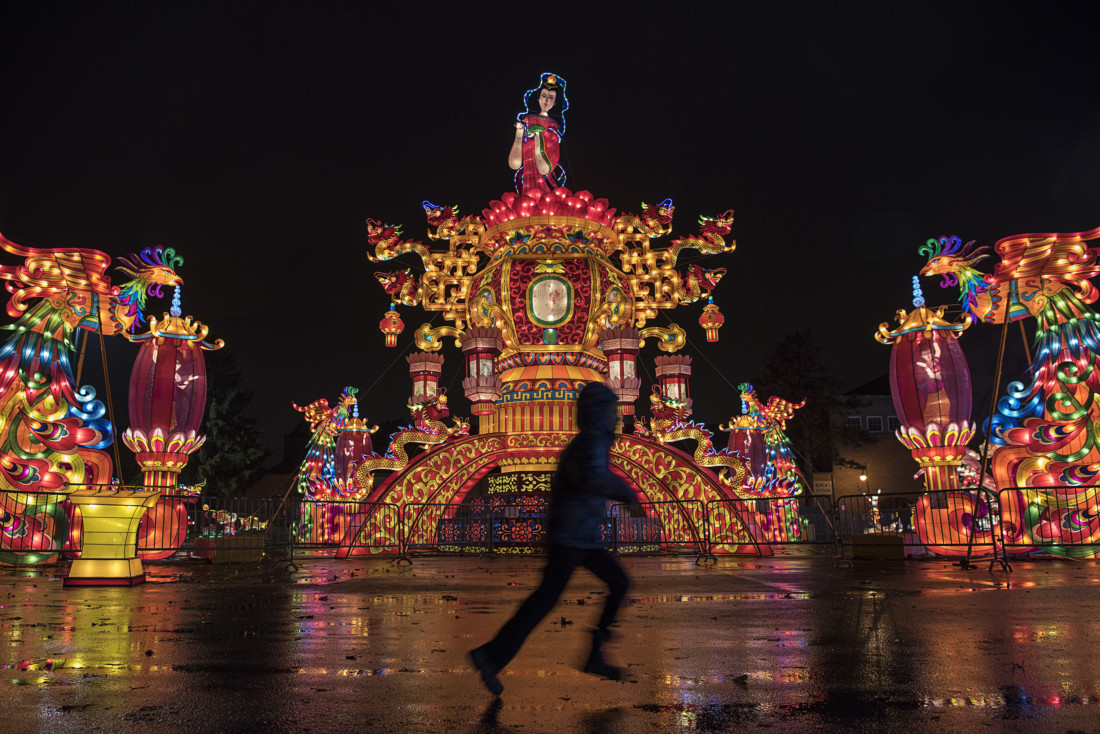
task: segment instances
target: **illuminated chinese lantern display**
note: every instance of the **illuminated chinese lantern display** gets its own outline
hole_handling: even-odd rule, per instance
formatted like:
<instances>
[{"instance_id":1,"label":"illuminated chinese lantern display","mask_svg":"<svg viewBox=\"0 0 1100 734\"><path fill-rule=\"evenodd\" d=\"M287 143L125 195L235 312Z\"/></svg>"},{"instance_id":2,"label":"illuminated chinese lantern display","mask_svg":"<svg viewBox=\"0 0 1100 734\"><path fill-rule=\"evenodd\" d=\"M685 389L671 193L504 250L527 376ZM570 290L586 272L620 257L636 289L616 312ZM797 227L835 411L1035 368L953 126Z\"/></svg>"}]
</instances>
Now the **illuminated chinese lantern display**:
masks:
<instances>
[{"instance_id":1,"label":"illuminated chinese lantern display","mask_svg":"<svg viewBox=\"0 0 1100 734\"><path fill-rule=\"evenodd\" d=\"M891 394L900 425L896 434L899 441L910 450L931 493L960 489L960 468L967 453L967 445L976 430L970 419L972 401L969 369L958 338L973 322L968 313L956 324L944 319L946 307L930 309L925 305L918 278L914 277L913 312L897 311L898 326L892 330L883 322L875 336L880 343L892 345L890 363ZM992 508L986 498L965 492L949 492L944 494L924 494L914 505L914 528L921 542L932 551L944 555L965 555L972 540L988 544L992 539L989 523Z\"/></svg>"},{"instance_id":2,"label":"illuminated chinese lantern display","mask_svg":"<svg viewBox=\"0 0 1100 734\"><path fill-rule=\"evenodd\" d=\"M1022 234L1001 239L993 248L1000 258L989 275L981 274L976 267L991 256L988 249L952 236L929 240L920 253L928 258L921 275L943 275L943 286L959 286L959 301L968 316L979 324L999 324L1006 329L1009 322L1032 318L1036 320L1035 348L1026 382L1008 382L1006 393L997 400L987 438L990 446L989 470L996 493L999 527L995 539L1009 552L1029 552L1038 549L1063 557L1094 557L1100 550L1100 499L1096 490L1100 452L1092 427L1100 420L1098 353L1100 326L1097 313L1091 307L1099 295L1090 280L1100 274L1097 251L1085 244L1100 238L1100 228L1084 232ZM985 515L978 506L970 514L975 519Z\"/></svg>"},{"instance_id":3,"label":"illuminated chinese lantern display","mask_svg":"<svg viewBox=\"0 0 1100 734\"><path fill-rule=\"evenodd\" d=\"M131 585L145 580L141 561L134 555L139 517L160 497L157 492L123 488L114 483L112 463L106 450L114 442L114 429L105 418L107 411L90 386L78 386L72 372L73 337L78 328L106 336L133 332L144 323L142 309L149 294L159 295L161 286L181 283L173 268L181 261L171 249L153 248L122 258L118 270L132 279L113 287L107 272L112 258L96 250L73 248L40 249L20 246L0 236L0 248L25 260L22 266L0 266L0 279L6 280L11 295L6 312L17 320L0 354L0 420L4 428L0 442L0 518L0 563L33 564L56 559L63 548L77 556L65 578L64 585ZM92 304L90 309L73 305Z\"/></svg>"},{"instance_id":4,"label":"illuminated chinese lantern display","mask_svg":"<svg viewBox=\"0 0 1100 734\"><path fill-rule=\"evenodd\" d=\"M507 162L516 173L516 189L463 216L457 207L422 202L429 227L427 242L404 237L402 227L367 218L368 259L391 269L374 274L395 307L419 308L443 319L420 325L414 332L415 351L407 356L411 381L410 424L391 434L388 445L356 463L355 485L340 496L372 502L370 513L346 524L338 556L369 548L374 552L395 552L418 545L531 552L545 532L535 522L560 453L577 428L574 404L586 384L604 382L617 394L619 415L633 417L644 375L657 377L651 417L634 419L632 432L617 435L610 460L640 497L675 509L615 523L620 550L650 547L659 542L693 544L719 552L758 552L732 504L746 499L781 500L803 491L801 482L772 482L766 497L743 458L713 446L707 427L691 422L691 357L679 353L687 344L686 330L657 314L697 304L711 339L723 321L712 296L726 269L702 267L700 259L732 253L733 211L700 219L698 232L662 241L671 234L674 205L670 199L642 206L639 214L620 212L591 191L568 189L559 153L566 132L567 82L558 74L544 74L525 95ZM444 348L453 344L463 351L462 388L478 424L452 417L441 382ZM331 493L316 465L303 465L298 484L307 502L322 503ZM727 503L714 509L715 528L707 528L707 503ZM654 476L653 465L680 479L671 484ZM663 354L643 358L646 342ZM397 330L382 323L388 345ZM707 540L712 529L720 531L717 543ZM390 509L403 509L400 524Z\"/></svg>"}]
</instances>

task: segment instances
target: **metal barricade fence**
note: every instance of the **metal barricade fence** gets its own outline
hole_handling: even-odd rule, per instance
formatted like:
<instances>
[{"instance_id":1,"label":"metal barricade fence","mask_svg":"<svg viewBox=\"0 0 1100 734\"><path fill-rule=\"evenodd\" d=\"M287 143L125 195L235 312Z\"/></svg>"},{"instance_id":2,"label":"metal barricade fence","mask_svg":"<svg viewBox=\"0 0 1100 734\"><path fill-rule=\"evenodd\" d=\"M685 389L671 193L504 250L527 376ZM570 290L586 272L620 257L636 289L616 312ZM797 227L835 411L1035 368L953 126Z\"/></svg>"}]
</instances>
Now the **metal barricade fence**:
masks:
<instances>
[{"instance_id":1,"label":"metal barricade fence","mask_svg":"<svg viewBox=\"0 0 1100 734\"><path fill-rule=\"evenodd\" d=\"M407 554L415 550L431 550L436 552L483 553L493 551L493 513L473 511L468 505L456 505L444 503L408 503L402 506L400 524L402 529L403 553Z\"/></svg>"},{"instance_id":2,"label":"metal barricade fence","mask_svg":"<svg viewBox=\"0 0 1100 734\"><path fill-rule=\"evenodd\" d=\"M0 492L0 561L6 565L21 565L60 560L63 552L77 550L73 545L72 525L75 506L68 502L66 493L46 493Z\"/></svg>"},{"instance_id":3,"label":"metal barricade fence","mask_svg":"<svg viewBox=\"0 0 1100 734\"><path fill-rule=\"evenodd\" d=\"M970 488L954 490L938 490L918 493L862 495L846 495L836 499L835 523L842 557L847 546L854 557L898 559L929 553L952 557L971 557L992 556L995 552L993 529L997 515L997 500L990 491Z\"/></svg>"},{"instance_id":4,"label":"metal barricade fence","mask_svg":"<svg viewBox=\"0 0 1100 734\"><path fill-rule=\"evenodd\" d=\"M484 508L433 503L409 503L403 507L401 520L405 552L428 551L443 553L478 553L513 554L541 552L547 548L547 517L544 511L525 512L516 507ZM702 554L706 549L705 506L701 501L641 503L641 515L631 515L627 505L613 505L600 525L601 534L609 549L622 553L688 552Z\"/></svg>"},{"instance_id":5,"label":"metal barricade fence","mask_svg":"<svg viewBox=\"0 0 1100 734\"><path fill-rule=\"evenodd\" d=\"M293 550L312 551L337 549L340 555L356 555L360 550L401 552L401 540L400 508L397 504L360 501L315 501L303 499L288 505L287 510L293 524L291 531Z\"/></svg>"},{"instance_id":6,"label":"metal barricade fence","mask_svg":"<svg viewBox=\"0 0 1100 734\"><path fill-rule=\"evenodd\" d=\"M1100 555L1100 486L1063 486L1045 487L1023 486L999 490L997 497L997 541L1002 543L1006 554L1021 555L1036 552L1045 552L1056 556L1072 558L1090 558Z\"/></svg>"},{"instance_id":7,"label":"metal barricade fence","mask_svg":"<svg viewBox=\"0 0 1100 734\"><path fill-rule=\"evenodd\" d=\"M708 530L712 553L742 554L750 551L762 556L762 548L835 543L835 538L829 498L781 498L726 499L707 502Z\"/></svg>"},{"instance_id":8,"label":"metal barricade fence","mask_svg":"<svg viewBox=\"0 0 1100 734\"><path fill-rule=\"evenodd\" d=\"M664 538L663 524L652 503L648 503L635 510L628 505L616 504L611 507L608 515L600 525L601 533L610 550L623 554L636 554L657 553L662 550Z\"/></svg>"},{"instance_id":9,"label":"metal barricade fence","mask_svg":"<svg viewBox=\"0 0 1100 734\"><path fill-rule=\"evenodd\" d=\"M164 494L143 516L138 528L137 547L138 556L144 561L164 560L180 554L216 562L260 560L267 553L286 552L286 536L279 530L285 527L285 521L278 521L279 503L272 498L246 498L206 497L187 494Z\"/></svg>"},{"instance_id":10,"label":"metal barricade fence","mask_svg":"<svg viewBox=\"0 0 1100 734\"><path fill-rule=\"evenodd\" d=\"M687 553L701 556L707 552L706 511L704 503L699 500L640 502L641 516L629 515L629 505L614 505L610 516L609 533L605 534L610 548L621 553Z\"/></svg>"},{"instance_id":11,"label":"metal barricade fence","mask_svg":"<svg viewBox=\"0 0 1100 734\"><path fill-rule=\"evenodd\" d=\"M801 542L813 544L813 543L832 544L836 542L836 535L834 522L835 512L832 500L829 496L811 495L799 499L803 502L800 512L803 523L803 534Z\"/></svg>"},{"instance_id":12,"label":"metal barricade fence","mask_svg":"<svg viewBox=\"0 0 1100 734\"><path fill-rule=\"evenodd\" d=\"M207 499L191 493L174 492L162 492L153 507L148 508L141 518L137 534L137 554L144 561L164 560L178 553L189 554L194 547L196 537L203 533L198 529L207 526L201 515L201 509Z\"/></svg>"}]
</instances>

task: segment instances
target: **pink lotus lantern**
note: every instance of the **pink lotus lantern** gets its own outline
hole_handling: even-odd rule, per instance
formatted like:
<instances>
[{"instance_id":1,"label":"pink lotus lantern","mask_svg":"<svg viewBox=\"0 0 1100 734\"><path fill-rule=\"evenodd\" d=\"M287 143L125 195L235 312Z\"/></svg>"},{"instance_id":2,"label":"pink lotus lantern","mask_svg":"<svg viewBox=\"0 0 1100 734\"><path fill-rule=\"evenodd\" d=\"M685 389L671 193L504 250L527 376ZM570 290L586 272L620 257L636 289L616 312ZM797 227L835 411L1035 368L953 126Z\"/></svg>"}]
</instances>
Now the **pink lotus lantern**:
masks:
<instances>
[{"instance_id":1,"label":"pink lotus lantern","mask_svg":"<svg viewBox=\"0 0 1100 734\"><path fill-rule=\"evenodd\" d=\"M204 341L208 328L190 317L180 318L178 286L169 312L161 322L151 317L147 333L129 338L142 344L132 369L129 390L129 414L131 426L123 434L123 442L135 455L143 474L145 489L161 491L160 501L147 512L139 532L138 546L158 549L138 552L141 558L151 560L169 557L181 545L186 536L187 522L185 507L176 488L179 474L188 462L190 454L202 446L206 437L198 434L205 406L207 388L205 362L201 351L218 349L225 345L221 339L213 344Z\"/></svg>"},{"instance_id":2,"label":"pink lotus lantern","mask_svg":"<svg viewBox=\"0 0 1100 734\"><path fill-rule=\"evenodd\" d=\"M925 307L918 284L914 283L914 309L910 314L901 309L896 316L900 326L891 331L882 323L875 338L882 343L892 345L890 368L891 391L895 408L901 422L897 437L908 448L925 473L927 490L959 489L958 468L966 454L966 445L975 432L970 419L972 400L968 365L957 338L973 321L967 313L961 323L953 324L944 320L945 306L934 311Z\"/></svg>"},{"instance_id":3,"label":"pink lotus lantern","mask_svg":"<svg viewBox=\"0 0 1100 734\"><path fill-rule=\"evenodd\" d=\"M357 403L352 406L352 414L340 430L336 441L334 462L335 466L335 481L338 485L338 489L352 493L355 487L355 474L356 464L365 456L371 455L373 451L371 435L378 431L378 426L370 426L365 419L359 417Z\"/></svg>"}]
</instances>

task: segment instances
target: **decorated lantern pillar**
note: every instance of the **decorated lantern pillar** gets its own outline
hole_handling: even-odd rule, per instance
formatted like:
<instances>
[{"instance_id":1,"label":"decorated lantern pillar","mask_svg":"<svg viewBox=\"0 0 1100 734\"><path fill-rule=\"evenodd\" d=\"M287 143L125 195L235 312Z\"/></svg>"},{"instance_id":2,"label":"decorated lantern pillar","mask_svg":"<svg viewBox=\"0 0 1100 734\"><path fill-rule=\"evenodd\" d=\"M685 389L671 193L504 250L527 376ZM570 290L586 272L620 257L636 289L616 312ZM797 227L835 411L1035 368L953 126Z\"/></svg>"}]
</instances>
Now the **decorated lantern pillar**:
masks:
<instances>
[{"instance_id":1,"label":"decorated lantern pillar","mask_svg":"<svg viewBox=\"0 0 1100 734\"><path fill-rule=\"evenodd\" d=\"M606 384L618 397L618 413L623 416L635 414L634 401L639 397L641 381L637 376L636 363L640 348L640 331L632 326L625 326L605 329L600 332L600 346L608 362L608 377Z\"/></svg>"},{"instance_id":2,"label":"decorated lantern pillar","mask_svg":"<svg viewBox=\"0 0 1100 734\"><path fill-rule=\"evenodd\" d=\"M502 380L495 372L495 359L501 353L503 345L499 329L483 326L476 326L468 329L459 340L467 365L466 376L462 382L466 397L470 400L473 414L481 416L494 414L495 402L502 397Z\"/></svg>"},{"instance_id":3,"label":"decorated lantern pillar","mask_svg":"<svg viewBox=\"0 0 1100 734\"><path fill-rule=\"evenodd\" d=\"M123 442L134 453L142 471L145 489L175 490L179 474L189 460L189 456L203 444L205 437L198 434L205 407L207 387L203 352L222 348L225 342L218 340L212 344L204 341L210 329L201 323L181 316L178 286L170 311L161 322L151 317L147 333L129 338L142 345L132 368L129 390L129 415L131 426L123 434Z\"/></svg>"},{"instance_id":4,"label":"decorated lantern pillar","mask_svg":"<svg viewBox=\"0 0 1100 734\"><path fill-rule=\"evenodd\" d=\"M689 390L689 380L691 373L691 356L683 355L669 355L655 357L656 375L660 383L661 393L664 398L677 406L679 419L685 419L691 415L692 402Z\"/></svg>"},{"instance_id":5,"label":"decorated lantern pillar","mask_svg":"<svg viewBox=\"0 0 1100 734\"><path fill-rule=\"evenodd\" d=\"M371 435L378 431L378 426L370 426L366 420L359 417L357 401L351 405L351 414L340 428L336 441L334 463L336 488L344 497L353 494L356 488L354 475L357 463L364 457L373 454L373 449Z\"/></svg>"},{"instance_id":6,"label":"decorated lantern pillar","mask_svg":"<svg viewBox=\"0 0 1100 734\"><path fill-rule=\"evenodd\" d=\"M124 445L132 451L143 474L143 488L161 492L160 500L150 506L138 530L138 545L157 550L138 550L138 556L144 560L159 560L172 556L186 541L188 523L185 498L178 488L178 478L193 452L201 447L205 439L199 432L205 406L207 389L203 350L215 350L225 345L220 339L212 345L204 341L209 328L189 317L181 318L178 286L170 310L162 322L151 317L148 332L129 339L142 344L131 371L129 391L129 409L130 427L122 435Z\"/></svg>"},{"instance_id":7,"label":"decorated lantern pillar","mask_svg":"<svg viewBox=\"0 0 1100 734\"><path fill-rule=\"evenodd\" d=\"M882 343L892 345L890 368L891 392L896 412L901 422L896 437L908 448L924 472L928 491L960 488L958 470L966 453L968 442L974 434L974 426L970 421L972 399L968 365L957 338L973 322L970 314L964 314L961 323L950 323L943 319L946 306L933 310L926 307L918 285L914 277L914 309L910 314L900 309L897 314L898 327L889 331L886 323L880 324L876 339Z\"/></svg>"},{"instance_id":8,"label":"decorated lantern pillar","mask_svg":"<svg viewBox=\"0 0 1100 734\"><path fill-rule=\"evenodd\" d=\"M439 354L417 351L410 354L406 357L409 367L409 372L413 383L412 392L412 402L417 404L427 402L434 398L439 393L439 384L444 356Z\"/></svg>"}]
</instances>

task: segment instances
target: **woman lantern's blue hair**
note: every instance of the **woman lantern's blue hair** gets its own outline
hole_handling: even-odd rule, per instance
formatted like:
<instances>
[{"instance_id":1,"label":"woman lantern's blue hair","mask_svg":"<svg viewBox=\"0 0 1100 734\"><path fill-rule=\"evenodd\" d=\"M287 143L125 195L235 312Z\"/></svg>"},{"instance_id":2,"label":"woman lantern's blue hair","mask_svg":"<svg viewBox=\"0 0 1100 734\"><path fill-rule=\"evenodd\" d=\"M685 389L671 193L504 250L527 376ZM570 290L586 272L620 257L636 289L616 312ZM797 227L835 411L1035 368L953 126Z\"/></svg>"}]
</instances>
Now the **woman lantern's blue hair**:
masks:
<instances>
[{"instance_id":1,"label":"woman lantern's blue hair","mask_svg":"<svg viewBox=\"0 0 1100 734\"><path fill-rule=\"evenodd\" d=\"M517 121L522 122L525 116L538 111L538 95L541 89L545 88L557 94L555 105L549 114L557 119L560 123L558 130L559 138L565 135L565 113L570 106L566 95L566 80L559 75L551 73L543 73L537 86L526 91L523 98L524 104L524 111L517 115Z\"/></svg>"}]
</instances>

